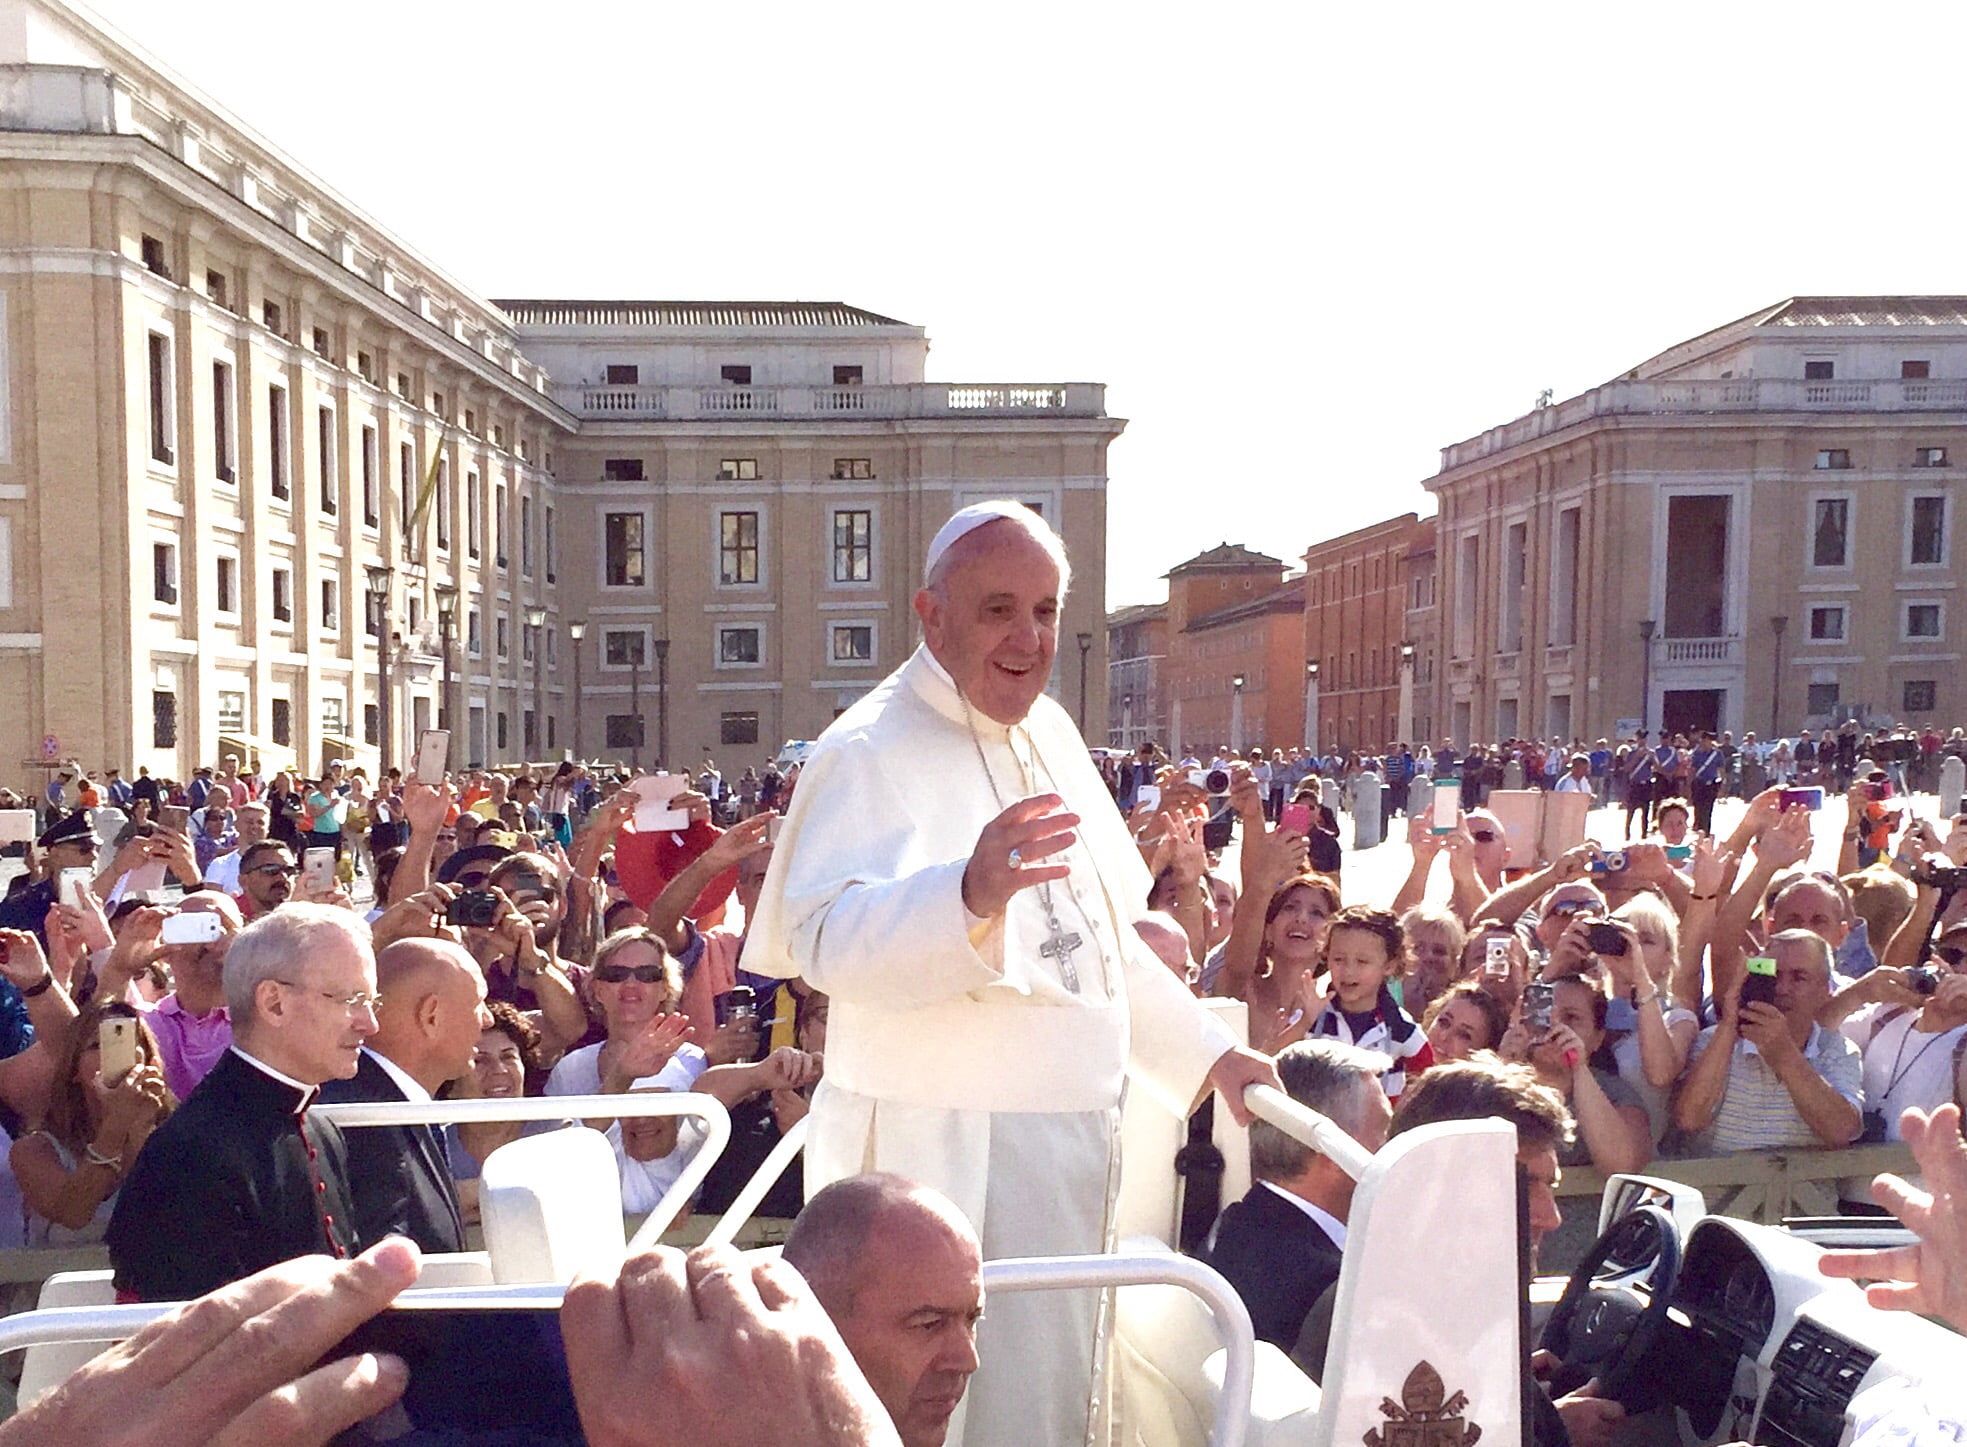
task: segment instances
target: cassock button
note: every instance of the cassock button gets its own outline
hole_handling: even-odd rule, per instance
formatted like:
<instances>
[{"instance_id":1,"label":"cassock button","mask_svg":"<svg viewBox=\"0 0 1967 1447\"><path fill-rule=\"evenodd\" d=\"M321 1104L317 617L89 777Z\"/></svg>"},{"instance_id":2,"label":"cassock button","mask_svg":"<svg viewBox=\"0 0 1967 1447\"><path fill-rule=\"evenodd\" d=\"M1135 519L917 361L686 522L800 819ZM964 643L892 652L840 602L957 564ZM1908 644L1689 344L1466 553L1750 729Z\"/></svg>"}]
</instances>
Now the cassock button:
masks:
<instances>
[{"instance_id":1,"label":"cassock button","mask_svg":"<svg viewBox=\"0 0 1967 1447\"><path fill-rule=\"evenodd\" d=\"M325 1194L325 1182L316 1180L317 1193Z\"/></svg>"}]
</instances>

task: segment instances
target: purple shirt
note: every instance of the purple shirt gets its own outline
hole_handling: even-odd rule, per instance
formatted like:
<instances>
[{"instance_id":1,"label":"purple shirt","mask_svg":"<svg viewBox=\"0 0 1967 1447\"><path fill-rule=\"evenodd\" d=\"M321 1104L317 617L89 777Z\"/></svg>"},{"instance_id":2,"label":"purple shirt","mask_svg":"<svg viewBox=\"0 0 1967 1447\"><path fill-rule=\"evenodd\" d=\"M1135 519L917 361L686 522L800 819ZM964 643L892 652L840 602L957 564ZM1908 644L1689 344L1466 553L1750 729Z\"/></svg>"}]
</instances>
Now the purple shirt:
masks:
<instances>
[{"instance_id":1,"label":"purple shirt","mask_svg":"<svg viewBox=\"0 0 1967 1447\"><path fill-rule=\"evenodd\" d=\"M195 1016L181 1007L175 992L162 998L150 1013L147 1021L158 1041L166 1083L179 1101L185 1100L232 1044L232 1030L227 1007L220 1006L206 1016Z\"/></svg>"}]
</instances>

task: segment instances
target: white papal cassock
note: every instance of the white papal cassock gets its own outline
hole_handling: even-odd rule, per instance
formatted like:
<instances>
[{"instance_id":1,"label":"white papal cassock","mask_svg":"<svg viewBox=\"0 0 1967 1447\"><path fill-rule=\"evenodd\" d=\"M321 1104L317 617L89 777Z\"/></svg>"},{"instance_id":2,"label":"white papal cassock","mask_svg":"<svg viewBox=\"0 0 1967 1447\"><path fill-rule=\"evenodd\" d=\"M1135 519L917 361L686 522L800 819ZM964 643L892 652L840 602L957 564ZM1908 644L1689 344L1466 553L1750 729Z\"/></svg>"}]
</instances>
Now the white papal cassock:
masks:
<instances>
[{"instance_id":1,"label":"white papal cassock","mask_svg":"<svg viewBox=\"0 0 1967 1447\"><path fill-rule=\"evenodd\" d=\"M1144 912L1151 879L1074 726L1054 700L1041 696L1025 721L1010 728L966 707L946 672L924 648L828 729L802 770L747 940L746 969L799 976L831 997L825 1078L815 1095L806 1154L807 1191L867 1169L893 1172L945 1191L978 1227L986 1259L1111 1250L1111 1209L1118 1183L1117 1112L1128 1075L1184 1113L1218 1057L1237 1042L1139 941L1130 923ZM981 1364L950 1440L971 1447L1063 1447L1086 1440L1102 1375L1101 1296L1087 1292L1024 1294L989 1301L978 1345ZM1041 952L1051 932L1042 891L1020 890L1003 917L976 922L962 904L961 879L982 828L1012 801L1053 791L1082 819L1068 877L1049 888L1059 932L1080 942L1065 961Z\"/></svg>"}]
</instances>

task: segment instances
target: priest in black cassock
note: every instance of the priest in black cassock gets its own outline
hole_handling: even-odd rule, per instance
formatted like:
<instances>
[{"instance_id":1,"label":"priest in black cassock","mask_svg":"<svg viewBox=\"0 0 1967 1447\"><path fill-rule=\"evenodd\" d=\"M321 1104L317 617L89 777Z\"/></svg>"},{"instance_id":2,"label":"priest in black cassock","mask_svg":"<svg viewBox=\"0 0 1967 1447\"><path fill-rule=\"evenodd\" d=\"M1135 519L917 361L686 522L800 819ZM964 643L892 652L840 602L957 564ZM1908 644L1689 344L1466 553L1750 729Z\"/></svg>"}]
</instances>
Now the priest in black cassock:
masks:
<instances>
[{"instance_id":1,"label":"priest in black cassock","mask_svg":"<svg viewBox=\"0 0 1967 1447\"><path fill-rule=\"evenodd\" d=\"M106 1237L119 1299L166 1301L192 1298L282 1261L309 1254L350 1255L358 1245L341 1133L308 1113L322 1082L354 1075L363 1042L376 1032L376 969L366 924L341 906L294 904L261 917L236 936L225 962L224 983L235 1043L180 1107L148 1140L123 1183Z\"/></svg>"}]
</instances>

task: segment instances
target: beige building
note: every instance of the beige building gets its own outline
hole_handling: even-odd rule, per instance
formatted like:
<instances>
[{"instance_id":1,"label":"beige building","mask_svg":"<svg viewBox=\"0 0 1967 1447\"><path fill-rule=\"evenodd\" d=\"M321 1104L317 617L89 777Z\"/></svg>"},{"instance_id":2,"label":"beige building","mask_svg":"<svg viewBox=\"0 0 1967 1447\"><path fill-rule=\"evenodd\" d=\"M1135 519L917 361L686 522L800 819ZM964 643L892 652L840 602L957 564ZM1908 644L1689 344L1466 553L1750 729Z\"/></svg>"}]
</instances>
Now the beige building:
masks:
<instances>
[{"instance_id":1,"label":"beige building","mask_svg":"<svg viewBox=\"0 0 1967 1447\"><path fill-rule=\"evenodd\" d=\"M1091 715L1104 718L1104 448L1124 424L1105 417L1100 387L928 384L923 331L841 305L513 303L505 310L471 293L152 60L59 0L0 0L0 700L0 741L11 776L58 756L179 777L227 752L314 771L328 757L404 762L421 727L450 725L456 762L559 756L579 739L587 754L630 755L640 708L651 762L664 715L676 756L812 734L912 646L907 600L926 540L955 505L1005 492L1028 500L1064 529L1079 572L1065 627L1093 637ZM666 708L656 690L658 641L668 643ZM1073 698L1068 641L1054 690ZM595 696L576 707L576 676Z\"/></svg>"},{"instance_id":2,"label":"beige building","mask_svg":"<svg viewBox=\"0 0 1967 1447\"><path fill-rule=\"evenodd\" d=\"M1436 567L1443 662L1432 710L1458 744L1521 735L1597 738L1625 725L1788 733L1844 719L1952 723L1967 717L1967 674L1961 669L1963 616L1953 608L1966 570L1951 541L1958 500L1955 468L1967 453L1967 297L1806 297L1790 299L1670 348L1617 380L1444 449L1440 472L1427 483L1440 505Z\"/></svg>"}]
</instances>

